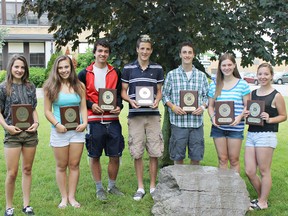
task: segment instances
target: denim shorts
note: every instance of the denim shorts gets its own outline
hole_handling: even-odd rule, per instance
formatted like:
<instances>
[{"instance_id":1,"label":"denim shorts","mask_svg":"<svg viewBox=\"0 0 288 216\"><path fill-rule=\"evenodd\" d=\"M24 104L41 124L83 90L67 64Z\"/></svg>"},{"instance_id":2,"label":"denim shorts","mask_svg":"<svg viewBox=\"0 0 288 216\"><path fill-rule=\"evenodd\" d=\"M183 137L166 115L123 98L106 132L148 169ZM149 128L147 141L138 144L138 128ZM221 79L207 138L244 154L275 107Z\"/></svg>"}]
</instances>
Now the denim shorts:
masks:
<instances>
[{"instance_id":1,"label":"denim shorts","mask_svg":"<svg viewBox=\"0 0 288 216\"><path fill-rule=\"evenodd\" d=\"M199 161L203 159L204 151L204 138L203 125L198 128L184 128L178 127L174 125L171 125L171 136L169 142L169 147L170 159L176 161L182 160L185 158L186 152L186 148L188 148L188 157L192 160Z\"/></svg>"},{"instance_id":2,"label":"denim shorts","mask_svg":"<svg viewBox=\"0 0 288 216\"><path fill-rule=\"evenodd\" d=\"M67 146L71 143L77 143L84 144L85 140L85 132L78 132L75 130L70 130L64 133L61 133L57 132L56 128L51 128L50 141L50 146L55 147L63 147Z\"/></svg>"},{"instance_id":3,"label":"denim shorts","mask_svg":"<svg viewBox=\"0 0 288 216\"><path fill-rule=\"evenodd\" d=\"M246 147L270 147L275 149L277 145L277 137L275 132L249 132L248 130L246 141Z\"/></svg>"},{"instance_id":4,"label":"denim shorts","mask_svg":"<svg viewBox=\"0 0 288 216\"><path fill-rule=\"evenodd\" d=\"M223 130L213 125L212 126L210 136L210 137L217 138L225 137L226 138L232 138L239 139L243 140L244 139L243 132L244 131L239 131Z\"/></svg>"},{"instance_id":5,"label":"denim shorts","mask_svg":"<svg viewBox=\"0 0 288 216\"><path fill-rule=\"evenodd\" d=\"M86 148L88 152L88 156L94 158L98 158L102 156L103 149L105 151L105 155L111 157L121 157L124 147L124 138L122 135L122 128L119 121L112 121L112 122L105 124L104 124L100 122L96 122L88 123L88 134L86 134Z\"/></svg>"}]
</instances>

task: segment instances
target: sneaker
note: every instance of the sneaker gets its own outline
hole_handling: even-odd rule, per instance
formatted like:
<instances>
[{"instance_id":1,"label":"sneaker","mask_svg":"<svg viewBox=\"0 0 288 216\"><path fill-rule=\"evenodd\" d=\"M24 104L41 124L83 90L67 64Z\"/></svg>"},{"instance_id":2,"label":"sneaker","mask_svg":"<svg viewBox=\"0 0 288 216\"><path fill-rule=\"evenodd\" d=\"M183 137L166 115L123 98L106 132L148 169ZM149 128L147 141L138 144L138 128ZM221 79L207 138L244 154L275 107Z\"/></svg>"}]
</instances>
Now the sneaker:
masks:
<instances>
[{"instance_id":1,"label":"sneaker","mask_svg":"<svg viewBox=\"0 0 288 216\"><path fill-rule=\"evenodd\" d=\"M34 215L34 212L32 207L30 206L26 206L26 207L22 209L22 212L26 215Z\"/></svg>"},{"instance_id":2,"label":"sneaker","mask_svg":"<svg viewBox=\"0 0 288 216\"><path fill-rule=\"evenodd\" d=\"M6 210L4 216L14 216L14 208L9 208L7 209Z\"/></svg>"},{"instance_id":3,"label":"sneaker","mask_svg":"<svg viewBox=\"0 0 288 216\"><path fill-rule=\"evenodd\" d=\"M133 197L134 200L138 201L142 199L144 196L146 194L141 191L137 190Z\"/></svg>"},{"instance_id":4,"label":"sneaker","mask_svg":"<svg viewBox=\"0 0 288 216\"><path fill-rule=\"evenodd\" d=\"M105 190L102 188L100 189L97 191L96 190L96 195L99 200L103 201L107 200L107 198Z\"/></svg>"},{"instance_id":5,"label":"sneaker","mask_svg":"<svg viewBox=\"0 0 288 216\"><path fill-rule=\"evenodd\" d=\"M114 195L123 196L124 194L115 186L111 187L113 188L108 189L108 191L109 193Z\"/></svg>"},{"instance_id":6,"label":"sneaker","mask_svg":"<svg viewBox=\"0 0 288 216\"><path fill-rule=\"evenodd\" d=\"M155 188L151 188L150 190L150 194L152 198L153 199L154 199L155 193Z\"/></svg>"}]
</instances>

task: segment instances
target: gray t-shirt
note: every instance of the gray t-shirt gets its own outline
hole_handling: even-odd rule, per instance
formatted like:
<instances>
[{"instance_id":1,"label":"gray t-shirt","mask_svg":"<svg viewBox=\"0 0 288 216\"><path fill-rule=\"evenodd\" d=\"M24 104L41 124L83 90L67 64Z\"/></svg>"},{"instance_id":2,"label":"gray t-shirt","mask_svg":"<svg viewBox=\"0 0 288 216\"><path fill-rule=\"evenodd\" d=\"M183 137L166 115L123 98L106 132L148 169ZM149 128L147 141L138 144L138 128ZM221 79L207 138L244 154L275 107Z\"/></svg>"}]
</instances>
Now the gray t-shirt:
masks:
<instances>
[{"instance_id":1,"label":"gray t-shirt","mask_svg":"<svg viewBox=\"0 0 288 216\"><path fill-rule=\"evenodd\" d=\"M33 83L21 84L15 84L13 83L11 87L11 96L7 96L6 86L6 82L5 81L0 84L0 107L1 113L3 116L7 124L10 125L12 124L11 107L12 104L30 104L32 105L32 109L35 110L37 105L36 89Z\"/></svg>"}]
</instances>

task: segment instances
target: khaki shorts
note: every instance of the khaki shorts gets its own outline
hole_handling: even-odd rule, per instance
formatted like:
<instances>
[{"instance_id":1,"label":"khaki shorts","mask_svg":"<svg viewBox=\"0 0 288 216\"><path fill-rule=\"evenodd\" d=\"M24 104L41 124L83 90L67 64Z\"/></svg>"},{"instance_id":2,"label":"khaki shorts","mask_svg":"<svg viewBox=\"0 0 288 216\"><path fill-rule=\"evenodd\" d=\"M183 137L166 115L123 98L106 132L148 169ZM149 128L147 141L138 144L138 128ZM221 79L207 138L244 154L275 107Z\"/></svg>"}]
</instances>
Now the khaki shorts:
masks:
<instances>
[{"instance_id":1,"label":"khaki shorts","mask_svg":"<svg viewBox=\"0 0 288 216\"><path fill-rule=\"evenodd\" d=\"M10 135L8 132L5 136L4 141L4 147L9 148L25 147L33 147L37 146L38 142L38 135L37 131L34 133L29 133L24 131L19 134L15 135Z\"/></svg>"},{"instance_id":2,"label":"khaki shorts","mask_svg":"<svg viewBox=\"0 0 288 216\"><path fill-rule=\"evenodd\" d=\"M160 158L163 154L164 146L161 128L161 121L160 116L134 116L136 117L129 118L128 121L129 138L128 142L130 154L134 159L138 159L142 157L144 153L145 147L150 157L155 157Z\"/></svg>"}]
</instances>

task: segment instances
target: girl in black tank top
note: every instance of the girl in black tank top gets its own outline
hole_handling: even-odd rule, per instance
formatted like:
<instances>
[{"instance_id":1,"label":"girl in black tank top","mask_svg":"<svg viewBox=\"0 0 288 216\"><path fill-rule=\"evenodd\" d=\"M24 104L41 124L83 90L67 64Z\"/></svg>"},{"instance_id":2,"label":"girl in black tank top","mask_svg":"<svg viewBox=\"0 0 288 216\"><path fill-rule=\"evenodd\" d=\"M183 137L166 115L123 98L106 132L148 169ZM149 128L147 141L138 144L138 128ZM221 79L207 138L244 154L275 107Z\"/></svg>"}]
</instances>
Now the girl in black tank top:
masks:
<instances>
[{"instance_id":1,"label":"girl in black tank top","mask_svg":"<svg viewBox=\"0 0 288 216\"><path fill-rule=\"evenodd\" d=\"M260 85L259 89L252 91L252 100L261 100L265 101L265 110L259 115L264 121L264 125L260 126L250 125L248 131L246 142L245 155L245 172L258 195L258 199L251 200L250 206L250 210L259 210L268 208L268 198L272 184L271 171L270 171L274 149L276 148L277 142L276 132L278 132L278 127L279 123L285 121L287 118L285 103L283 96L276 90L272 87L271 82L273 75L273 68L267 63L263 63L258 68L257 73L257 77ZM261 178L257 175L257 167L259 167ZM245 111L246 117L249 113L249 111Z\"/></svg>"}]
</instances>

